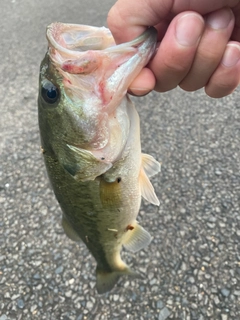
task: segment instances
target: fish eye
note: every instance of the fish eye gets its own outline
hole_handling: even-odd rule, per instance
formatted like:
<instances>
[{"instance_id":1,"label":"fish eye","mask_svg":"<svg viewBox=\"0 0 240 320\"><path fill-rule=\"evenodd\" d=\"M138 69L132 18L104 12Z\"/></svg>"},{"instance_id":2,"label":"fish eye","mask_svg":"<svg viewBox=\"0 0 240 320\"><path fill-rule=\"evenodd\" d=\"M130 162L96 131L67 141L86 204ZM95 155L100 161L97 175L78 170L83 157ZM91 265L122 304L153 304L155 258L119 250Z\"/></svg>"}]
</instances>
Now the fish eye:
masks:
<instances>
[{"instance_id":1,"label":"fish eye","mask_svg":"<svg viewBox=\"0 0 240 320\"><path fill-rule=\"evenodd\" d=\"M46 103L50 104L54 104L58 100L60 95L59 92L58 88L51 82L47 80L47 81L44 82L42 87L41 92L42 97Z\"/></svg>"}]
</instances>

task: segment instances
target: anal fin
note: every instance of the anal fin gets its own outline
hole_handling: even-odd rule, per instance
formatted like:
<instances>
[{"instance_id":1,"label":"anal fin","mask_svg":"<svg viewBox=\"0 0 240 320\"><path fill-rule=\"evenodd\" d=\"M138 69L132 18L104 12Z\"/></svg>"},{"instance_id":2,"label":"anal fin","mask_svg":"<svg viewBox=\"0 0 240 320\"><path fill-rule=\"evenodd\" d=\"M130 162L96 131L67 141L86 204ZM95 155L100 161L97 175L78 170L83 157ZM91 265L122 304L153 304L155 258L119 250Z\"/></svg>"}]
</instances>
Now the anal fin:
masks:
<instances>
[{"instance_id":1,"label":"anal fin","mask_svg":"<svg viewBox=\"0 0 240 320\"><path fill-rule=\"evenodd\" d=\"M127 230L126 238L125 239L123 244L126 249L132 252L136 252L149 245L152 239L151 235L141 226L137 223L136 222L133 226L133 229Z\"/></svg>"}]
</instances>

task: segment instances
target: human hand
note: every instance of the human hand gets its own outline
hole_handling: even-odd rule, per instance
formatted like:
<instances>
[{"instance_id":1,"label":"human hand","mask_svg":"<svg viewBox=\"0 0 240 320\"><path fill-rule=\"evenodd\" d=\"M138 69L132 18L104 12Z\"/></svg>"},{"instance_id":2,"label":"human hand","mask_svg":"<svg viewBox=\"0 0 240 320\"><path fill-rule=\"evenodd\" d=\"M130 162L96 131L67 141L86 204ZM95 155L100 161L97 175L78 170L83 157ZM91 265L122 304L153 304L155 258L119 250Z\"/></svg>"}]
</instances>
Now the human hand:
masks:
<instances>
[{"instance_id":1,"label":"human hand","mask_svg":"<svg viewBox=\"0 0 240 320\"><path fill-rule=\"evenodd\" d=\"M239 85L240 79L240 0L203 0L199 1L189 0L172 1L168 0L118 0L108 13L108 25L117 43L129 41L141 34L149 26L154 26L158 31L158 38L159 46L155 56L132 83L129 88L129 92L136 95L145 95L153 89L160 92L168 91L178 86L187 91L194 91L204 87L207 94L211 97L218 98L228 95Z\"/></svg>"}]
</instances>

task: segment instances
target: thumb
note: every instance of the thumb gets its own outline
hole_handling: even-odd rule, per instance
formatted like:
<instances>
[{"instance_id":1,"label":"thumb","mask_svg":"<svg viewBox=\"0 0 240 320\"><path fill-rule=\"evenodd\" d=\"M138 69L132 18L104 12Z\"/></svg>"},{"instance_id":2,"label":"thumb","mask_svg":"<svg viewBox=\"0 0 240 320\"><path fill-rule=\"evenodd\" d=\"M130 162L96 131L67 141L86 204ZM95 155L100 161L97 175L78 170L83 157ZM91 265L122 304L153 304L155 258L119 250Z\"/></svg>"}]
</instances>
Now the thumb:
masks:
<instances>
[{"instance_id":1,"label":"thumb","mask_svg":"<svg viewBox=\"0 0 240 320\"><path fill-rule=\"evenodd\" d=\"M110 10L108 14L107 22L117 44L129 41L135 38L143 33L148 26L154 26L158 24L161 20L165 18L171 8L171 1L157 0L158 1L146 0L137 0L139 1L131 0L118 0ZM166 2L170 5L162 7L161 2ZM156 13L155 7L159 10Z\"/></svg>"}]
</instances>

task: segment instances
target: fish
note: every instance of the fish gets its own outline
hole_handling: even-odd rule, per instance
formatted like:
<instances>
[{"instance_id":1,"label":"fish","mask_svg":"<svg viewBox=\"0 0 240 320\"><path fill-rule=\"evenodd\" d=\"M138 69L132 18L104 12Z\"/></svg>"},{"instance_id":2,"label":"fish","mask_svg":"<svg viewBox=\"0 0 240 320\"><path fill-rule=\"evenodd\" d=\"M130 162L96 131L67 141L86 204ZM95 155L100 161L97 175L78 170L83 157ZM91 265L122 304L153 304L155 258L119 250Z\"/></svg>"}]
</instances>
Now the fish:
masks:
<instances>
[{"instance_id":1,"label":"fish","mask_svg":"<svg viewBox=\"0 0 240 320\"><path fill-rule=\"evenodd\" d=\"M74 241L83 241L96 261L96 291L101 294L111 290L123 275L136 277L140 275L123 262L120 255L122 248L135 252L149 245L152 239L151 235L136 221L142 197L154 205L160 204L149 178L160 172L160 163L150 155L142 153L141 149L139 116L127 93L128 87L141 70L149 62L155 51L158 32L151 26L142 35L129 42L116 45L109 28L54 22L47 27L46 35L48 42L48 50L40 66L38 108L38 117L42 151L49 179L57 200L62 210L62 226L67 236Z\"/></svg>"}]
</instances>

